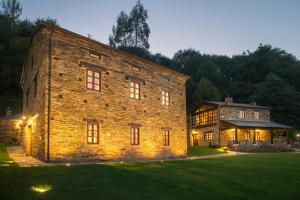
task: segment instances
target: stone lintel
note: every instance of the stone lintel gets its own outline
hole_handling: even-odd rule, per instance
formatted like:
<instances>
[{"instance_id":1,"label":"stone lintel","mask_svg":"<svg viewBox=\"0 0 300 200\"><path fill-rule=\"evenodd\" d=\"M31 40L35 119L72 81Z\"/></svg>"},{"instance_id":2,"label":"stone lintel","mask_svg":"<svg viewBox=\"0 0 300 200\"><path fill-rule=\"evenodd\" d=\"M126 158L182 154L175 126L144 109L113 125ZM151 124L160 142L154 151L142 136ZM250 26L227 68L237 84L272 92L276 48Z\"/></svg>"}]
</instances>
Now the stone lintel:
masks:
<instances>
[{"instance_id":1,"label":"stone lintel","mask_svg":"<svg viewBox=\"0 0 300 200\"><path fill-rule=\"evenodd\" d=\"M145 81L143 79L136 77L128 75L125 75L125 78L128 80L130 80L134 82L141 83L145 84Z\"/></svg>"},{"instance_id":2,"label":"stone lintel","mask_svg":"<svg viewBox=\"0 0 300 200\"><path fill-rule=\"evenodd\" d=\"M107 71L107 68L103 67L102 66L91 63L86 62L84 61L80 61L80 62L79 66L82 67L87 67L100 70L101 71Z\"/></svg>"},{"instance_id":3,"label":"stone lintel","mask_svg":"<svg viewBox=\"0 0 300 200\"><path fill-rule=\"evenodd\" d=\"M93 123L103 123L103 120L101 120L90 118L83 118L83 121L85 121Z\"/></svg>"},{"instance_id":4,"label":"stone lintel","mask_svg":"<svg viewBox=\"0 0 300 200\"><path fill-rule=\"evenodd\" d=\"M141 127L143 125L136 123L128 123L129 126L134 127Z\"/></svg>"}]
</instances>

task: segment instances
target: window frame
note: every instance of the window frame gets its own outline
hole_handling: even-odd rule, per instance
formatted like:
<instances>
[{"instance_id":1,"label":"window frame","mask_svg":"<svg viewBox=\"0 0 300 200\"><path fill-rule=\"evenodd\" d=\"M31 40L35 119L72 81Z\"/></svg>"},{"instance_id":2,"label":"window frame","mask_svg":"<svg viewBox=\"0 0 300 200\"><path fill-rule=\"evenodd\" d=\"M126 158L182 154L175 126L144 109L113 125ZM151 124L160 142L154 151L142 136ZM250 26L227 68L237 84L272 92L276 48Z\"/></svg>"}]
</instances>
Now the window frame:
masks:
<instances>
[{"instance_id":1,"label":"window frame","mask_svg":"<svg viewBox=\"0 0 300 200\"><path fill-rule=\"evenodd\" d=\"M100 129L99 131L100 126L99 123L95 122L88 122L86 123L87 125L86 131L87 135L87 144L99 144L99 137ZM94 131L94 125L96 125L97 129L96 135L97 133L96 142L94 140L95 137L94 136L95 132ZM91 132L92 134L93 135L89 136L89 125L93 126L92 127L92 128ZM92 138L92 142L89 142L89 138Z\"/></svg>"},{"instance_id":2,"label":"window frame","mask_svg":"<svg viewBox=\"0 0 300 200\"><path fill-rule=\"evenodd\" d=\"M250 140L251 136L250 131L245 131L245 140Z\"/></svg>"},{"instance_id":3,"label":"window frame","mask_svg":"<svg viewBox=\"0 0 300 200\"><path fill-rule=\"evenodd\" d=\"M101 91L101 71L89 68L87 68L86 73L86 88L87 90L96 91ZM95 83L95 79L97 79L97 77L95 75L96 73L99 74L99 83L97 84ZM96 89L95 88L96 84L97 85L99 86L98 90ZM89 76L89 71L92 72L92 76ZM89 77L92 78L92 82L89 82ZM92 88L89 88L89 84L92 84Z\"/></svg>"},{"instance_id":4,"label":"window frame","mask_svg":"<svg viewBox=\"0 0 300 200\"><path fill-rule=\"evenodd\" d=\"M261 132L255 132L255 140L256 142L260 141L261 138L260 135L261 137L260 133Z\"/></svg>"},{"instance_id":5,"label":"window frame","mask_svg":"<svg viewBox=\"0 0 300 200\"><path fill-rule=\"evenodd\" d=\"M140 100L140 89L141 85L140 87L141 84L137 82L130 80L129 83L130 89L129 87L130 98L136 100ZM133 87L132 85L133 83Z\"/></svg>"},{"instance_id":6,"label":"window frame","mask_svg":"<svg viewBox=\"0 0 300 200\"><path fill-rule=\"evenodd\" d=\"M255 111L254 114L254 118L255 120L259 120L260 118L260 112L259 111Z\"/></svg>"},{"instance_id":7,"label":"window frame","mask_svg":"<svg viewBox=\"0 0 300 200\"><path fill-rule=\"evenodd\" d=\"M213 140L213 132L211 131L207 132L205 132L203 136L204 137L204 141L209 141Z\"/></svg>"},{"instance_id":8,"label":"window frame","mask_svg":"<svg viewBox=\"0 0 300 200\"><path fill-rule=\"evenodd\" d=\"M163 130L163 146L170 146L170 130Z\"/></svg>"},{"instance_id":9,"label":"window frame","mask_svg":"<svg viewBox=\"0 0 300 200\"><path fill-rule=\"evenodd\" d=\"M163 106L170 107L170 92L165 90L162 90L161 93L161 103Z\"/></svg>"},{"instance_id":10,"label":"window frame","mask_svg":"<svg viewBox=\"0 0 300 200\"><path fill-rule=\"evenodd\" d=\"M134 126L130 127L130 145L140 145L140 127L137 127Z\"/></svg>"},{"instance_id":11,"label":"window frame","mask_svg":"<svg viewBox=\"0 0 300 200\"><path fill-rule=\"evenodd\" d=\"M239 110L239 118L242 119L246 119L246 111L244 110Z\"/></svg>"}]
</instances>

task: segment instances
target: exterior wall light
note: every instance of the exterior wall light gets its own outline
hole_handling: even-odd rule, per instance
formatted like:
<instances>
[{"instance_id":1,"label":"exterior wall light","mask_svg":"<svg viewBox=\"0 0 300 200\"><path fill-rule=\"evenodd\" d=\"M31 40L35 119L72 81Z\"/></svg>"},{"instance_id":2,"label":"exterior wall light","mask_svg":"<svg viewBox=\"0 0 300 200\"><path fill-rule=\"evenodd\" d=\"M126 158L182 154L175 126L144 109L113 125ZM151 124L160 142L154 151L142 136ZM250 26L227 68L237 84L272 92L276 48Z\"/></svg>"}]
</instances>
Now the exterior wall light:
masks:
<instances>
[{"instance_id":1,"label":"exterior wall light","mask_svg":"<svg viewBox=\"0 0 300 200\"><path fill-rule=\"evenodd\" d=\"M45 185L41 185L33 186L31 188L32 190L39 193L43 193L47 192L52 189L52 186L51 185L43 184Z\"/></svg>"}]
</instances>

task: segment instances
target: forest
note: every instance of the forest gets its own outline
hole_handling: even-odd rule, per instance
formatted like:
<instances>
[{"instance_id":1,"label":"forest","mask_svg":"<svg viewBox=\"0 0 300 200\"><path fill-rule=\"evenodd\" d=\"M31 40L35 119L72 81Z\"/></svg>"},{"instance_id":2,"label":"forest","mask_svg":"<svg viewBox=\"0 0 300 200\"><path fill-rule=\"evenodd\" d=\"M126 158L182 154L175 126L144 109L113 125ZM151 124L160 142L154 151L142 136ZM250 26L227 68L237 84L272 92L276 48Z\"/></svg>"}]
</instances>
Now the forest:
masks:
<instances>
[{"instance_id":1,"label":"forest","mask_svg":"<svg viewBox=\"0 0 300 200\"><path fill-rule=\"evenodd\" d=\"M300 125L300 61L293 55L280 48L274 47L269 44L258 44L257 50L251 51L246 50L240 54L231 57L222 55L209 55L192 48L179 50L170 58L158 53L154 54L149 51L150 46L149 42L150 28L147 23L148 13L139 0L128 15L123 10L117 18L117 24L113 26L111 35L108 40L110 45L185 74L191 77L187 84L187 109L189 113L200 103L204 100L218 100L223 101L225 96L233 96L234 102L247 103L254 101L259 105L272 107L272 120L293 126L294 128L299 129ZM56 25L60 25L55 19L49 18L43 19L39 18L34 21L25 19L21 19L22 12L22 8L18 1L14 0L7 0L2 2L0 10L0 74L1 78L0 89L0 114L3 115L8 107L15 113L22 112L22 90L20 87L20 79L22 71L22 66L26 57L26 53L32 33L42 21Z\"/></svg>"}]
</instances>

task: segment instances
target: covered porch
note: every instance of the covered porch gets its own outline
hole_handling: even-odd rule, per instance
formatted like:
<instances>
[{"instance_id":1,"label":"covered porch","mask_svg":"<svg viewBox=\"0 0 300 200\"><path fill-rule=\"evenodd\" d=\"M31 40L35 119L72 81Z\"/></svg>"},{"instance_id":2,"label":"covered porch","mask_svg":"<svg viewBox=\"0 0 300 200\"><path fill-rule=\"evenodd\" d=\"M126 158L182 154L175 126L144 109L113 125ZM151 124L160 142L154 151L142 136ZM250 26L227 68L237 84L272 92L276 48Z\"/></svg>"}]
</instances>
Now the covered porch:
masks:
<instances>
[{"instance_id":1,"label":"covered porch","mask_svg":"<svg viewBox=\"0 0 300 200\"><path fill-rule=\"evenodd\" d=\"M278 143L289 143L289 135L288 130L292 128L292 127L277 123L269 121L252 121L230 120L221 120L220 127L220 145L239 144L253 144L262 143L262 142L271 144ZM278 137L278 132L285 136Z\"/></svg>"}]
</instances>

